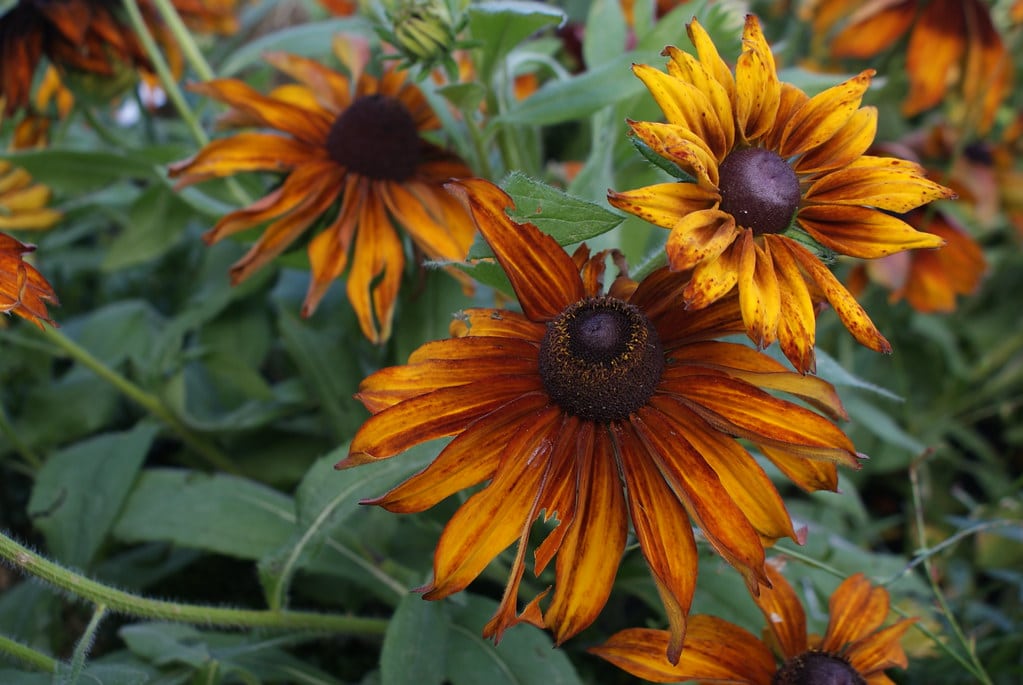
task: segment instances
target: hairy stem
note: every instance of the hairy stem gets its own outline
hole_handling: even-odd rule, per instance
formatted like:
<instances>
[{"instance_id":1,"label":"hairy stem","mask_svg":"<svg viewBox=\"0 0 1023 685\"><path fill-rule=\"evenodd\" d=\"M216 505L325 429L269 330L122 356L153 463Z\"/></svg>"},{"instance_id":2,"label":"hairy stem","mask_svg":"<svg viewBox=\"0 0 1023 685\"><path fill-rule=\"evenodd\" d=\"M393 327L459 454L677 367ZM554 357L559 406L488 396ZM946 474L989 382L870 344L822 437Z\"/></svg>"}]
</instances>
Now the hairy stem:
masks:
<instances>
[{"instance_id":1,"label":"hairy stem","mask_svg":"<svg viewBox=\"0 0 1023 685\"><path fill-rule=\"evenodd\" d=\"M0 634L0 654L4 654L25 665L35 670L50 673L57 673L59 662L51 657Z\"/></svg>"}]
</instances>

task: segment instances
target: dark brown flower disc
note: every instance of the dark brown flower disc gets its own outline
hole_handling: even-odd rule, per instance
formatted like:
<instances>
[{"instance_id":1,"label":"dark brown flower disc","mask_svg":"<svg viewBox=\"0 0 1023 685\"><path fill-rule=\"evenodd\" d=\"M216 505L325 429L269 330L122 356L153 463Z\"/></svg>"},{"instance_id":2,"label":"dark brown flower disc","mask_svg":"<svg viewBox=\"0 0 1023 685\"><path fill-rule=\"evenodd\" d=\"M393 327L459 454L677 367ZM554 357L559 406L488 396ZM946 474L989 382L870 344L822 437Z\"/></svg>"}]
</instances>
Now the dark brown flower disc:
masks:
<instances>
[{"instance_id":1,"label":"dark brown flower disc","mask_svg":"<svg viewBox=\"0 0 1023 685\"><path fill-rule=\"evenodd\" d=\"M663 349L655 329L646 316L635 306L612 297L586 298L570 306L548 324L539 355L539 370L545 388L553 401L568 413L583 419L602 423L623 420L647 402L660 380L664 366Z\"/></svg>"},{"instance_id":2,"label":"dark brown flower disc","mask_svg":"<svg viewBox=\"0 0 1023 685\"><path fill-rule=\"evenodd\" d=\"M375 94L357 98L335 121L330 130L326 142L327 151L331 158L352 172L377 180L404 181L413 175L420 163L420 140L415 122L409 110L397 99L386 95Z\"/></svg>"},{"instance_id":3,"label":"dark brown flower disc","mask_svg":"<svg viewBox=\"0 0 1023 685\"><path fill-rule=\"evenodd\" d=\"M798 207L801 196L798 179L792 167L776 153L762 148L747 148L730 153L719 165L719 193L722 197L720 209L732 215L738 225L753 230L754 234L781 233L788 228Z\"/></svg>"},{"instance_id":4,"label":"dark brown flower disc","mask_svg":"<svg viewBox=\"0 0 1023 685\"><path fill-rule=\"evenodd\" d=\"M843 658L823 652L811 651L795 657L784 664L776 673L772 680L772 685L866 685L864 678Z\"/></svg>"}]
</instances>

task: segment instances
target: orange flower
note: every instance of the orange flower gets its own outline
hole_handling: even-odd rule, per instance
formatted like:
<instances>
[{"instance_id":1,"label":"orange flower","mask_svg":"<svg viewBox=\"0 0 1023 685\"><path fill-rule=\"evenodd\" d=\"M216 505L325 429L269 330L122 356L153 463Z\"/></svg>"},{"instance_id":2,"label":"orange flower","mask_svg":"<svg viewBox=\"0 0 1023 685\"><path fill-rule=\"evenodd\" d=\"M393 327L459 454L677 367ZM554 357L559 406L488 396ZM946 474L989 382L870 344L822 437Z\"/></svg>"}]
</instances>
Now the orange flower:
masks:
<instances>
[{"instance_id":1,"label":"orange flower","mask_svg":"<svg viewBox=\"0 0 1023 685\"><path fill-rule=\"evenodd\" d=\"M836 489L836 463L858 467L857 453L844 433L825 417L766 391L794 394L836 418L844 413L833 387L818 378L796 374L751 347L713 340L742 329L734 297L699 311L685 311L674 297L685 277L662 268L638 284L620 276L603 295L604 251L591 258L584 246L572 258L533 225L512 222L503 210L513 202L497 186L476 178L454 184L512 284L523 312L472 308L451 326L454 338L428 343L411 354L408 365L380 370L363 381L357 396L374 415L360 428L340 469L389 458L419 443L446 436L455 437L428 468L371 502L394 512L421 512L458 491L490 481L459 508L445 528L434 556L434 579L422 589L427 599L439 599L464 589L503 550L517 540L517 551L503 600L483 633L496 639L519 620L552 628L558 644L589 626L606 603L625 544L629 519L665 606L672 628L666 655L677 661L695 586L697 554L690 518L697 523L713 548L742 573L752 593L764 585L764 544L796 534L782 500L767 475L735 437L746 438L804 490ZM542 592L517 615L517 599L531 528L538 517L559 522L536 549L534 572L539 574L557 554L554 593L545 611L538 607L549 591Z\"/></svg>"},{"instance_id":2,"label":"orange flower","mask_svg":"<svg viewBox=\"0 0 1023 685\"><path fill-rule=\"evenodd\" d=\"M325 218L327 225L307 246L313 277L301 312L310 316L332 282L348 269L347 292L365 336L376 343L389 339L395 302L405 264L404 248L393 224L401 226L429 259L448 261L464 260L475 231L465 210L441 186L448 178L471 176L471 171L459 158L420 137L423 132L439 128L439 121L420 91L401 71L388 71L379 79L364 73L352 79L306 58L280 53L265 55L268 62L300 82L279 87L267 97L236 79L220 79L193 86L193 90L232 106L227 118L233 126L259 126L272 131L239 133L210 143L196 155L169 168L179 187L248 170L284 173L282 184L250 206L227 214L204 237L211 243L271 220L261 238L231 269L232 282L239 283L285 250L312 225ZM468 282L463 273L451 268L453 275Z\"/></svg>"},{"instance_id":3,"label":"orange flower","mask_svg":"<svg viewBox=\"0 0 1023 685\"><path fill-rule=\"evenodd\" d=\"M42 230L50 228L62 218L62 213L49 207L51 192L49 187L34 182L30 174L22 168L15 167L9 162L0 159L0 229L9 230Z\"/></svg>"},{"instance_id":4,"label":"orange flower","mask_svg":"<svg viewBox=\"0 0 1023 685\"><path fill-rule=\"evenodd\" d=\"M840 58L870 58L889 48L902 36L909 34L906 56L910 88L903 106L904 115L911 116L935 107L945 99L949 84L958 82L963 105L969 118L980 132L986 132L993 122L996 111L1008 92L1012 81L1010 56L991 17L988 5L980 0L905 0L864 2L860 0L816 0L810 9L816 31L822 35L843 17L848 17L839 33L830 42L831 55Z\"/></svg>"},{"instance_id":5,"label":"orange flower","mask_svg":"<svg viewBox=\"0 0 1023 685\"><path fill-rule=\"evenodd\" d=\"M870 279L891 290L891 301L896 302L905 297L910 306L923 313L955 311L957 295L970 295L976 291L987 269L987 262L982 249L965 230L951 217L937 211L930 215L922 210L914 210L904 218L908 223L922 230L939 236L945 240L947 246L940 250L896 254L856 266L850 277L850 290L859 293Z\"/></svg>"},{"instance_id":6,"label":"orange flower","mask_svg":"<svg viewBox=\"0 0 1023 685\"><path fill-rule=\"evenodd\" d=\"M688 181L663 183L627 192L609 191L609 203L671 231L665 248L672 269L694 271L684 293L687 307L702 308L737 289L748 336L760 347L779 339L783 353L802 372L814 369L815 311L811 290L817 287L855 338L875 351L890 352L890 346L863 310L820 259L803 244L815 242L834 252L861 258L875 258L912 248L941 246L940 237L919 232L887 212L906 212L934 199L953 196L950 190L926 179L918 165L901 160L864 155L876 132L877 111L859 105L874 73L869 70L810 99L796 87L778 80L773 57L755 16L746 17L743 46L733 77L703 28L695 20L687 27L700 59L669 45L668 74L643 64L633 67L667 117L667 123L629 122L636 137L652 152L674 166Z\"/></svg>"},{"instance_id":7,"label":"orange flower","mask_svg":"<svg viewBox=\"0 0 1023 685\"><path fill-rule=\"evenodd\" d=\"M0 312L13 313L42 327L44 322L53 323L48 314L46 303L59 304L56 295L52 287L34 267L23 260L23 255L35 250L35 246L22 243L11 236L0 233Z\"/></svg>"},{"instance_id":8,"label":"orange flower","mask_svg":"<svg viewBox=\"0 0 1023 685\"><path fill-rule=\"evenodd\" d=\"M836 589L829 602L830 620L823 639L807 636L806 617L795 591L770 562L766 567L772 586L763 589L756 601L765 617L767 626L763 642L742 628L714 616L698 615L692 617L679 662L675 666L663 659L664 649L670 638L668 631L648 629L628 629L615 634L604 645L588 650L637 677L656 682L696 681L733 683L737 685L770 685L839 683L853 685L893 685L883 670L894 667L906 668L908 661L899 641L916 619L904 619L882 629L889 612L889 595L884 588L872 586L861 573L851 576Z\"/></svg>"}]
</instances>

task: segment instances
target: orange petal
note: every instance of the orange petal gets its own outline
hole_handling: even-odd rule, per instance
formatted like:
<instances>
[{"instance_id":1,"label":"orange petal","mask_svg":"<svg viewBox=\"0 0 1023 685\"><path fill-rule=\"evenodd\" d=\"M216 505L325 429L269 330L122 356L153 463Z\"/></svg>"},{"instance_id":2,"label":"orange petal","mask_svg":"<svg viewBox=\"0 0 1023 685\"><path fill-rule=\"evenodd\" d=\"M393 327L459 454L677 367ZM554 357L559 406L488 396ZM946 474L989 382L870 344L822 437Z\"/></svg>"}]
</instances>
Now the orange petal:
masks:
<instances>
[{"instance_id":1,"label":"orange petal","mask_svg":"<svg viewBox=\"0 0 1023 685\"><path fill-rule=\"evenodd\" d=\"M338 464L336 468L345 468L390 457L415 445L433 439L459 433L474 421L522 395L542 391L539 377L505 377L497 375L477 383L442 389L406 400L371 417L365 422L353 438L348 458Z\"/></svg>"},{"instance_id":2,"label":"orange petal","mask_svg":"<svg viewBox=\"0 0 1023 685\"><path fill-rule=\"evenodd\" d=\"M811 279L820 289L839 317L845 327L857 341L875 351L885 353L891 353L891 346L881 334L863 309L855 299L835 277L832 272L802 246L789 239L784 239L776 242L785 247Z\"/></svg>"},{"instance_id":3,"label":"orange petal","mask_svg":"<svg viewBox=\"0 0 1023 685\"><path fill-rule=\"evenodd\" d=\"M679 225L690 213L702 210L708 210L721 201L716 191L705 188L695 183L670 182L648 186L625 192L608 191L608 201L611 205L635 215L651 223L664 228L672 229Z\"/></svg>"},{"instance_id":4,"label":"orange petal","mask_svg":"<svg viewBox=\"0 0 1023 685\"><path fill-rule=\"evenodd\" d=\"M873 76L876 72L871 68L848 80L824 91L813 97L796 112L785 126L779 150L781 157L791 157L823 144L830 139L845 126L858 108Z\"/></svg>"},{"instance_id":5,"label":"orange petal","mask_svg":"<svg viewBox=\"0 0 1023 685\"><path fill-rule=\"evenodd\" d=\"M745 230L737 247L740 251L737 278L737 284L741 309L748 336L757 346L762 348L771 344L777 337L778 322L781 312L781 294L771 258L756 242L750 230Z\"/></svg>"},{"instance_id":6,"label":"orange petal","mask_svg":"<svg viewBox=\"0 0 1023 685\"><path fill-rule=\"evenodd\" d=\"M795 114L810 98L801 90L788 82L782 82L780 100L777 115L772 129L762 141L762 146L769 150L778 150L781 144L782 137L786 127Z\"/></svg>"},{"instance_id":7,"label":"orange petal","mask_svg":"<svg viewBox=\"0 0 1023 685\"><path fill-rule=\"evenodd\" d=\"M215 79L207 82L191 84L190 89L194 92L210 97L234 107L240 113L263 126L285 132L300 140L313 145L323 146L334 118L325 110L304 108L290 102L263 95L240 80L234 79Z\"/></svg>"},{"instance_id":8,"label":"orange petal","mask_svg":"<svg viewBox=\"0 0 1023 685\"><path fill-rule=\"evenodd\" d=\"M500 411L484 416L471 424L444 448L430 465L381 496L362 503L378 505L394 513L410 513L424 511L453 494L492 478L498 467L501 453L522 427L533 421L547 403L547 398L539 393L518 398L501 407Z\"/></svg>"},{"instance_id":9,"label":"orange petal","mask_svg":"<svg viewBox=\"0 0 1023 685\"><path fill-rule=\"evenodd\" d=\"M781 86L778 79L773 55L755 15L749 14L746 19L743 35L743 50L736 63L735 82L735 114L737 126L745 141L753 141L767 134L774 125L781 98Z\"/></svg>"},{"instance_id":10,"label":"orange petal","mask_svg":"<svg viewBox=\"0 0 1023 685\"><path fill-rule=\"evenodd\" d=\"M781 654L785 660L791 659L807 651L808 646L806 618L801 602L791 586L773 563L768 563L766 567L771 587L763 589L759 597L753 597L764 616L775 647Z\"/></svg>"},{"instance_id":11,"label":"orange petal","mask_svg":"<svg viewBox=\"0 0 1023 685\"><path fill-rule=\"evenodd\" d=\"M392 182L387 182L382 185L381 192L385 205L398 224L406 231L429 258L435 260L464 261L471 243L472 232L470 216L462 210L461 223L470 230L458 232L456 225L442 223L446 216L431 215L426 204L420 200L423 194L438 194L451 198L442 186L430 187L422 183L415 183L417 194L413 194L412 189L405 184Z\"/></svg>"},{"instance_id":12,"label":"orange petal","mask_svg":"<svg viewBox=\"0 0 1023 685\"><path fill-rule=\"evenodd\" d=\"M804 201L814 204L819 203L837 205L862 205L898 213L905 213L931 201L954 197L953 191L926 178L922 168L912 163L890 158L861 157L854 163L846 167L821 176L804 192Z\"/></svg>"},{"instance_id":13,"label":"orange petal","mask_svg":"<svg viewBox=\"0 0 1023 685\"><path fill-rule=\"evenodd\" d=\"M830 617L826 633L821 646L823 650L839 654L846 646L874 633L883 623L889 613L889 597L887 591L881 587L873 586L862 573L858 573L844 580L831 596L829 603L829 611Z\"/></svg>"},{"instance_id":14,"label":"orange petal","mask_svg":"<svg viewBox=\"0 0 1023 685\"><path fill-rule=\"evenodd\" d=\"M534 509L542 479L547 470L549 453L562 423L560 409L551 406L520 430L506 446L495 478L486 488L470 497L455 513L445 527L435 552L433 581L421 589L426 599L440 599L463 589L478 576L494 557L506 548L531 525L530 514Z\"/></svg>"},{"instance_id":15,"label":"orange petal","mask_svg":"<svg viewBox=\"0 0 1023 685\"><path fill-rule=\"evenodd\" d=\"M664 480L644 445L629 425L612 424L610 428L614 441L618 462L625 481L630 515L641 550L649 566L665 609L670 628L670 637L667 641L666 656L671 663L678 663L686 630L687 618L695 590L698 556L692 530L686 510Z\"/></svg>"},{"instance_id":16,"label":"orange petal","mask_svg":"<svg viewBox=\"0 0 1023 685\"><path fill-rule=\"evenodd\" d=\"M729 214L713 208L689 213L679 219L670 233L665 247L671 268L676 271L687 270L704 262L715 260L743 234L743 230L736 226L734 218Z\"/></svg>"},{"instance_id":17,"label":"orange petal","mask_svg":"<svg viewBox=\"0 0 1023 685\"><path fill-rule=\"evenodd\" d=\"M364 334L371 342L379 343L387 340L390 336L394 307L405 264L404 249L378 194L371 185L363 206L356 233L350 271L347 281L347 295Z\"/></svg>"},{"instance_id":18,"label":"orange petal","mask_svg":"<svg viewBox=\"0 0 1023 685\"><path fill-rule=\"evenodd\" d=\"M910 90L902 109L905 116L913 116L939 104L944 96L950 74L966 51L966 35L962 28L950 30L951 26L965 27L965 19L962 0L934 0L925 10L919 13L911 34L906 53L906 68L909 74Z\"/></svg>"},{"instance_id":19,"label":"orange petal","mask_svg":"<svg viewBox=\"0 0 1023 685\"><path fill-rule=\"evenodd\" d=\"M846 652L845 656L849 659L851 665L861 674L867 675L893 667L907 668L908 660L904 651L900 645L900 641L907 630L915 623L917 619L904 619L884 629L862 638L851 646Z\"/></svg>"},{"instance_id":20,"label":"orange petal","mask_svg":"<svg viewBox=\"0 0 1023 685\"><path fill-rule=\"evenodd\" d=\"M544 616L545 623L553 629L557 645L578 633L593 622L605 604L610 593L627 538L628 520L624 497L609 437L603 427L596 427L597 435L592 436L592 452L579 452L576 457L579 466L578 499L568 533L559 550L556 571L556 587L552 602ZM564 521L559 525L570 525Z\"/></svg>"},{"instance_id":21,"label":"orange petal","mask_svg":"<svg viewBox=\"0 0 1023 685\"><path fill-rule=\"evenodd\" d=\"M585 294L578 270L571 258L550 236L540 232L532 223L520 224L512 221L505 212L505 208L514 206L512 199L497 186L485 180L475 178L451 182L447 187L458 195L469 209L480 232L487 241L512 284L524 312L533 321L546 321L555 317L569 305L583 298Z\"/></svg>"},{"instance_id":22,"label":"orange petal","mask_svg":"<svg viewBox=\"0 0 1023 685\"><path fill-rule=\"evenodd\" d=\"M918 8L918 0L903 0L895 2L873 3L882 6L871 14L847 26L831 43L831 54L836 57L866 58L873 57L893 44L897 39L905 34L912 24Z\"/></svg>"},{"instance_id":23,"label":"orange petal","mask_svg":"<svg viewBox=\"0 0 1023 685\"><path fill-rule=\"evenodd\" d=\"M342 181L343 191L339 215L311 241L307 249L312 277L301 310L302 316L311 316L334 280L341 276L347 266L350 248L359 224L369 187L363 179L354 174L347 174Z\"/></svg>"},{"instance_id":24,"label":"orange petal","mask_svg":"<svg viewBox=\"0 0 1023 685\"><path fill-rule=\"evenodd\" d=\"M922 248L936 248L944 245L944 240L936 235L918 231L899 218L868 207L837 205L806 205L797 213L797 221L813 238L826 247L840 253L860 258L873 259L909 249Z\"/></svg>"},{"instance_id":25,"label":"orange petal","mask_svg":"<svg viewBox=\"0 0 1023 685\"><path fill-rule=\"evenodd\" d=\"M348 77L324 66L319 62L306 57L282 52L266 52L261 56L269 63L282 72L302 83L321 100L332 112L339 113L351 105L351 89Z\"/></svg>"},{"instance_id":26,"label":"orange petal","mask_svg":"<svg viewBox=\"0 0 1023 685\"><path fill-rule=\"evenodd\" d=\"M806 492L813 492L821 490L837 492L838 486L838 477L836 463L810 459L786 449L760 444L758 448L780 471L794 483Z\"/></svg>"},{"instance_id":27,"label":"orange petal","mask_svg":"<svg viewBox=\"0 0 1023 685\"><path fill-rule=\"evenodd\" d=\"M796 159L793 165L798 175L817 173L824 170L842 168L860 158L873 143L877 129L877 107L862 107L854 112L845 125L833 134L830 139L815 148L811 149Z\"/></svg>"},{"instance_id":28,"label":"orange petal","mask_svg":"<svg viewBox=\"0 0 1023 685\"><path fill-rule=\"evenodd\" d=\"M506 337L532 341L538 345L546 333L546 327L542 324L530 321L520 313L504 310L481 308L468 308L456 314L450 326L451 335L455 337L472 336L489 336Z\"/></svg>"},{"instance_id":29,"label":"orange petal","mask_svg":"<svg viewBox=\"0 0 1023 685\"><path fill-rule=\"evenodd\" d=\"M310 161L326 158L320 149L301 141L270 133L241 132L228 137L210 141L194 157L168 165L168 176L179 179L174 188L179 188L211 178L229 176L239 172L254 171L284 172Z\"/></svg>"},{"instance_id":30,"label":"orange petal","mask_svg":"<svg viewBox=\"0 0 1023 685\"><path fill-rule=\"evenodd\" d=\"M694 615L691 619L680 661L675 666L665 660L664 655L669 643L670 635L667 631L642 628L626 629L615 634L602 645L587 650L640 679L664 683L693 680L758 685L770 683L777 667L773 656L767 646L746 630L714 616Z\"/></svg>"}]
</instances>

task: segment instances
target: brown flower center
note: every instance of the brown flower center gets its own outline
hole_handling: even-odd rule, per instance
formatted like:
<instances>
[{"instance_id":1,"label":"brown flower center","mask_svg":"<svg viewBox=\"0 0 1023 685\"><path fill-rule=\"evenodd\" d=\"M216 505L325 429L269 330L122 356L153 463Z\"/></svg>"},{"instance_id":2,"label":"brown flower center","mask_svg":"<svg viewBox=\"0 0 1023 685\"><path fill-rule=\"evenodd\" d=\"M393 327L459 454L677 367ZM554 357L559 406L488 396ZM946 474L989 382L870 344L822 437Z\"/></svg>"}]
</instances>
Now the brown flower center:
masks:
<instances>
[{"instance_id":1,"label":"brown flower center","mask_svg":"<svg viewBox=\"0 0 1023 685\"><path fill-rule=\"evenodd\" d=\"M825 652L810 651L795 657L787 662L777 671L772 680L772 685L866 685L865 679L844 659Z\"/></svg>"},{"instance_id":2,"label":"brown flower center","mask_svg":"<svg viewBox=\"0 0 1023 685\"><path fill-rule=\"evenodd\" d=\"M618 299L605 296L584 299L570 306L549 324L539 352L539 370L545 388L554 402L567 412L582 419L603 423L626 419L630 414L644 405L653 393L661 377L664 366L663 349L655 329L649 320L637 307Z\"/></svg>"},{"instance_id":3,"label":"brown flower center","mask_svg":"<svg viewBox=\"0 0 1023 685\"><path fill-rule=\"evenodd\" d=\"M792 167L776 153L762 148L749 148L732 152L719 165L719 191L721 198L720 210L732 215L740 226L752 229L755 235L783 232L789 227L800 201L800 191L798 179Z\"/></svg>"},{"instance_id":4,"label":"brown flower center","mask_svg":"<svg viewBox=\"0 0 1023 685\"><path fill-rule=\"evenodd\" d=\"M329 156L334 160L351 171L373 179L383 180L404 181L413 175L420 161L420 140L415 122L409 110L396 98L379 94L373 94L356 99L335 121L328 134L326 145Z\"/></svg>"}]
</instances>

